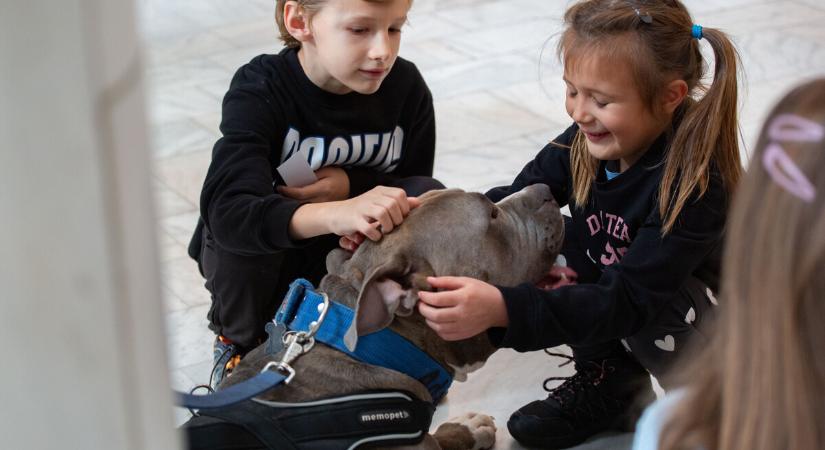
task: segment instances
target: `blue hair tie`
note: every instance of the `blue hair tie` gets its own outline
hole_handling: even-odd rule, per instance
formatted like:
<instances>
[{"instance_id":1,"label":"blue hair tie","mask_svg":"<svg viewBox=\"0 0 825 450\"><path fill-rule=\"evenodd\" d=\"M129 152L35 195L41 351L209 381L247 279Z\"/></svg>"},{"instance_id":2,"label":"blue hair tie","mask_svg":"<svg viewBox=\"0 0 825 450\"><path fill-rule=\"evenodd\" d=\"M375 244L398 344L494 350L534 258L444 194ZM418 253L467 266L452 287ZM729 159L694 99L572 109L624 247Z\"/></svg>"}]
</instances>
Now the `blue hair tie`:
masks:
<instances>
[{"instance_id":1,"label":"blue hair tie","mask_svg":"<svg viewBox=\"0 0 825 450\"><path fill-rule=\"evenodd\" d=\"M697 24L693 24L692 29L692 37L698 40L703 38L703 27Z\"/></svg>"}]
</instances>

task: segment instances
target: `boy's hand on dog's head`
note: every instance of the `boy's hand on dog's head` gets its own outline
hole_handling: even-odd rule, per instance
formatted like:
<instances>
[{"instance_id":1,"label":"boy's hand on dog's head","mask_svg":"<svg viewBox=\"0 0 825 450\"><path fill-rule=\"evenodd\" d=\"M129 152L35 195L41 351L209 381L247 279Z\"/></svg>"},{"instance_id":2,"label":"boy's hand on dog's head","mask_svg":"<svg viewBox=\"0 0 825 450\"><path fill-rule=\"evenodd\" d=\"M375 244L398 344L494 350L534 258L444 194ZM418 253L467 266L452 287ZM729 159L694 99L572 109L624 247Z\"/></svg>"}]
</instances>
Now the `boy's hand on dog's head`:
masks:
<instances>
[{"instance_id":1,"label":"boy's hand on dog's head","mask_svg":"<svg viewBox=\"0 0 825 450\"><path fill-rule=\"evenodd\" d=\"M352 253L356 251L364 240L366 239L366 235L360 232L355 232L355 233L344 235L339 239L339 246L344 249ZM407 197L407 201L409 206L409 210L412 210L420 205L420 201L415 197ZM374 222L375 227L378 227L379 223L378 222Z\"/></svg>"},{"instance_id":2,"label":"boy's hand on dog's head","mask_svg":"<svg viewBox=\"0 0 825 450\"><path fill-rule=\"evenodd\" d=\"M365 235L359 232L357 232L352 234L343 236L339 239L339 246L344 249L352 253L356 251L362 242L366 239Z\"/></svg>"},{"instance_id":3,"label":"boy's hand on dog's head","mask_svg":"<svg viewBox=\"0 0 825 450\"><path fill-rule=\"evenodd\" d=\"M383 186L378 186L359 196L344 201L330 203L327 214L330 232L342 236L350 236L359 233L371 240L376 241L402 223L410 210L421 204L416 197L408 197L403 189ZM351 245L350 248L358 248Z\"/></svg>"}]
</instances>

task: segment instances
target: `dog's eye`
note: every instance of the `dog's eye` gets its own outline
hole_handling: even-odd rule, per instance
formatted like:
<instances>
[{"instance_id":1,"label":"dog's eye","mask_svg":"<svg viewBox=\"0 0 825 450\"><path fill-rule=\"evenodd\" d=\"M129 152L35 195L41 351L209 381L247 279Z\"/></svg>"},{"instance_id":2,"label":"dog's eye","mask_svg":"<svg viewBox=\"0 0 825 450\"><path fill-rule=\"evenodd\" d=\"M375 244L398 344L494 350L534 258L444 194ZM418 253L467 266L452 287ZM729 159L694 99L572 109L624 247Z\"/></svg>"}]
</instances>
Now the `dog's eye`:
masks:
<instances>
[{"instance_id":1,"label":"dog's eye","mask_svg":"<svg viewBox=\"0 0 825 450\"><path fill-rule=\"evenodd\" d=\"M492 219L494 219L498 217L499 213L498 207L494 206L493 206L491 210L491 214L490 215Z\"/></svg>"}]
</instances>

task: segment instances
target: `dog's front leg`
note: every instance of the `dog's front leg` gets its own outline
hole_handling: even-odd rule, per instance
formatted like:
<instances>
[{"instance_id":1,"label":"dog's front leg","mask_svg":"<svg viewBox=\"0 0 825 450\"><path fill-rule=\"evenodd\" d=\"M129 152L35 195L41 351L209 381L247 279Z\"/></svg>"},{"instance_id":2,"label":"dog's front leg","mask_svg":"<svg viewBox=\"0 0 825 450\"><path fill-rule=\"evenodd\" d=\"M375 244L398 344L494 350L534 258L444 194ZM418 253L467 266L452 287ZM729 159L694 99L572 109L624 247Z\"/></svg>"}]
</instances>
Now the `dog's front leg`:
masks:
<instances>
[{"instance_id":1,"label":"dog's front leg","mask_svg":"<svg viewBox=\"0 0 825 450\"><path fill-rule=\"evenodd\" d=\"M453 418L438 427L433 436L442 450L478 450L491 448L495 442L495 438L496 428L492 417L487 415L474 413L467 413L461 416Z\"/></svg>"}]
</instances>

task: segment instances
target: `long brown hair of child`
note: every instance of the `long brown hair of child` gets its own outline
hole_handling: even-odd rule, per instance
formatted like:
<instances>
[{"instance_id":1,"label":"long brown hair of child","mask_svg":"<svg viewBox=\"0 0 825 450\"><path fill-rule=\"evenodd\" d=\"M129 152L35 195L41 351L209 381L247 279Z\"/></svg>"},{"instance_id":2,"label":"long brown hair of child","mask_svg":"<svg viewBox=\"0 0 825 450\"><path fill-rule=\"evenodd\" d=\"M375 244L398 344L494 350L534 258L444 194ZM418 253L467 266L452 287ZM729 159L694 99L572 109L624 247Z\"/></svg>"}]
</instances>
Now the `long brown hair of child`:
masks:
<instances>
[{"instance_id":1,"label":"long brown hair of child","mask_svg":"<svg viewBox=\"0 0 825 450\"><path fill-rule=\"evenodd\" d=\"M630 64L642 98L654 113L658 112L658 99L665 85L671 80L681 78L688 85L688 96L674 115L677 122L667 154L662 182L659 191L659 211L663 221L662 234L667 234L672 229L681 210L691 198L700 198L708 188L711 166L719 171L724 186L730 196L741 175L742 167L739 153L737 115L737 52L724 33L716 29L702 28L702 37L709 43L715 54L714 78L708 87L702 84L706 66L699 49L699 40L693 37L693 20L681 1L586 0L572 6L564 13L565 29L558 44L558 52L567 70L585 58L597 54L602 61ZM587 153L585 137L580 131L571 146L571 161L575 202L579 205L586 205L592 181L596 175L598 161Z\"/></svg>"},{"instance_id":2,"label":"long brown hair of child","mask_svg":"<svg viewBox=\"0 0 825 450\"><path fill-rule=\"evenodd\" d=\"M279 37L284 43L286 47L293 48L297 48L301 47L301 43L288 32L284 22L284 6L289 1L295 1L299 7L303 10L307 20L311 20L312 16L318 12L329 0L276 0L275 18L279 33ZM392 0L363 0L376 3L384 3L394 1ZM413 0L407 0L411 7Z\"/></svg>"},{"instance_id":3,"label":"long brown hair of child","mask_svg":"<svg viewBox=\"0 0 825 450\"><path fill-rule=\"evenodd\" d=\"M823 78L793 89L773 110L763 128L750 166L733 200L723 264L722 290L719 300L721 311L709 346L676 375L686 387L686 395L663 427L660 449L667 450L699 448L733 450L825 449L825 347L825 276L821 270L825 265L825 142L781 142L782 149L810 182L816 194L810 203L798 198L772 179L762 163L770 141L771 124L777 116L790 113L820 124L825 124L825 82Z\"/></svg>"}]
</instances>

